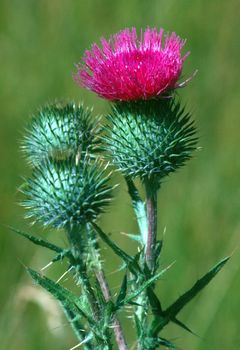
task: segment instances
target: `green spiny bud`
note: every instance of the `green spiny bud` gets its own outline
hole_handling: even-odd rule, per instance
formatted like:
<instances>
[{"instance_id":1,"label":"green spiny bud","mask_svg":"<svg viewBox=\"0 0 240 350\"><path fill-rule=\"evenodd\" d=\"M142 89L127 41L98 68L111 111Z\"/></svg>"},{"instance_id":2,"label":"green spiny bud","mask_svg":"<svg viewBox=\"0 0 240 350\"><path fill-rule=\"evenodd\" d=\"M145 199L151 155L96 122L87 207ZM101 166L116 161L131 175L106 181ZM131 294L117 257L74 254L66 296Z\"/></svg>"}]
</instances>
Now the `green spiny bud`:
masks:
<instances>
[{"instance_id":1,"label":"green spiny bud","mask_svg":"<svg viewBox=\"0 0 240 350\"><path fill-rule=\"evenodd\" d=\"M27 198L22 204L29 210L27 217L34 217L34 222L41 222L45 225L52 225L53 227L60 228L85 224L96 219L98 215L104 211L104 209L111 199L111 195L112 187L108 184L109 176L105 174L105 169L102 168L98 161L90 162L84 161L77 164L69 160L64 161L46 162L41 163L38 167L33 170L33 174L31 178L27 180L25 186L21 189Z\"/></svg>"},{"instance_id":2,"label":"green spiny bud","mask_svg":"<svg viewBox=\"0 0 240 350\"><path fill-rule=\"evenodd\" d=\"M158 183L165 176L181 167L191 156L192 152L196 149L196 130L192 122L188 113L185 113L184 109L180 107L180 103L168 98L151 100L131 102L119 102L114 104L111 112L108 118L109 123L107 127L108 135L104 137L106 145L106 149L110 154L112 162L124 175L132 178L139 177L143 180L147 178L156 178Z\"/></svg>"},{"instance_id":3,"label":"green spiny bud","mask_svg":"<svg viewBox=\"0 0 240 350\"><path fill-rule=\"evenodd\" d=\"M64 160L79 153L80 154L92 153L96 150L98 143L98 137L99 131L98 120L92 121L91 118L91 110L87 108L84 108L82 104L68 103L66 104L56 103L42 108L39 112L33 119L23 143L23 148L30 163L36 166L46 159L51 158L55 160Z\"/></svg>"}]
</instances>

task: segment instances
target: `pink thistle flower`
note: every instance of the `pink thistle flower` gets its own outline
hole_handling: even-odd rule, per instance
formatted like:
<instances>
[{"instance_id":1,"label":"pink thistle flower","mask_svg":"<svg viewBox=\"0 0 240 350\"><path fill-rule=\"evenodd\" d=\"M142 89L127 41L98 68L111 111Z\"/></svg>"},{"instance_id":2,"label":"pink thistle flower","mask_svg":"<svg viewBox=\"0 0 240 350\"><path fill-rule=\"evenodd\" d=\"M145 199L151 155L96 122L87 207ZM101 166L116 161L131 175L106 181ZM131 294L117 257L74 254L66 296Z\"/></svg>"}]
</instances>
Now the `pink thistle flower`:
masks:
<instances>
[{"instance_id":1,"label":"pink thistle flower","mask_svg":"<svg viewBox=\"0 0 240 350\"><path fill-rule=\"evenodd\" d=\"M181 57L181 50L185 44L185 40L183 40L174 33L170 35L165 34L162 28L159 32L155 29L147 28L139 39L135 28L123 30L112 36L108 41L103 38L101 40L102 48L93 43L91 51L86 51L83 59L83 63L77 65L78 70L74 78L81 86L93 91L102 97L112 101L121 100L125 101L154 98L168 91L186 85L183 83L178 83L182 70L183 63L189 53ZM165 39L163 44L163 35Z\"/></svg>"}]
</instances>

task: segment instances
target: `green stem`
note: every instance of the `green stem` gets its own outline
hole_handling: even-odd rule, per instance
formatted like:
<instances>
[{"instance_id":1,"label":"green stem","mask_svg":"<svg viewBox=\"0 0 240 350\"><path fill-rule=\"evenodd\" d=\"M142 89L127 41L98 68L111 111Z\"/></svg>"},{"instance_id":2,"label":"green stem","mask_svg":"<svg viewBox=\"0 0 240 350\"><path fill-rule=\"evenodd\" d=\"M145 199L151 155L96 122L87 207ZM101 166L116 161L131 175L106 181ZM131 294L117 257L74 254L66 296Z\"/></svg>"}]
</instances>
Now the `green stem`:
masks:
<instances>
[{"instance_id":1,"label":"green stem","mask_svg":"<svg viewBox=\"0 0 240 350\"><path fill-rule=\"evenodd\" d=\"M100 313L99 307L96 301L97 300L87 274L87 270L85 261L85 250L84 241L85 241L84 237L80 237L80 231L83 235L85 230L80 230L80 227L72 227L67 230L68 239L70 243L73 256L75 260L74 265L76 271L79 277L82 288L85 295L87 299L93 316L96 321L100 320L99 319L99 311Z\"/></svg>"},{"instance_id":2,"label":"green stem","mask_svg":"<svg viewBox=\"0 0 240 350\"><path fill-rule=\"evenodd\" d=\"M93 230L89 227L88 226L88 231L92 238L92 259L94 262L95 274L103 295L105 299L108 303L112 298L109 286L107 281L103 270L101 265L101 261L99 255L99 248L96 236ZM113 319L113 323L112 323L115 336L116 342L118 345L119 350L128 350L128 348L125 337L124 336L122 328L120 323L116 316L114 314Z\"/></svg>"},{"instance_id":3,"label":"green stem","mask_svg":"<svg viewBox=\"0 0 240 350\"><path fill-rule=\"evenodd\" d=\"M101 313L97 298L94 292L89 279L88 274L86 262L87 260L87 255L89 254L88 247L88 243L89 237L86 236L87 234L86 226L85 225L81 227L80 226L70 227L67 232L69 241L70 242L72 254L74 258L73 264L76 272L78 276L80 284L82 288L84 294L88 302L91 312L96 323L96 328L97 328L101 319ZM106 333L102 339L98 337L95 338L98 346L96 349L107 350L111 350L112 348L111 341Z\"/></svg>"}]
</instances>

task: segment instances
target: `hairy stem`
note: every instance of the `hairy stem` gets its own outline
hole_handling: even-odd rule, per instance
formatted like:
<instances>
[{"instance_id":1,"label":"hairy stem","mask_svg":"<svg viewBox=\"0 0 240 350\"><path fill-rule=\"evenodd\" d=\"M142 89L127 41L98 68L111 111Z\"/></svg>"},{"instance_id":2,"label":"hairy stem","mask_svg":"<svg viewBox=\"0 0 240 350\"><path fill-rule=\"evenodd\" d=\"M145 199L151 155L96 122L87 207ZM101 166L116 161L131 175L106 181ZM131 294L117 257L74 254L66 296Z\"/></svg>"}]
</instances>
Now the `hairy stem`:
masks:
<instances>
[{"instance_id":1,"label":"hairy stem","mask_svg":"<svg viewBox=\"0 0 240 350\"><path fill-rule=\"evenodd\" d=\"M125 337L124 336L122 328L120 323L116 316L113 316L113 328L115 336L116 341L118 345L119 350L128 350L128 348ZM111 296L109 287L104 274L102 270L96 272L96 276L106 301L110 301L111 300Z\"/></svg>"},{"instance_id":2,"label":"hairy stem","mask_svg":"<svg viewBox=\"0 0 240 350\"><path fill-rule=\"evenodd\" d=\"M92 244L95 263L94 265L95 269L95 274L103 295L106 301L110 301L112 298L109 286L107 281L103 270L101 266L101 263L99 255L99 248L97 240L95 236L95 234L91 229L89 226L88 230L92 237ZM122 328L120 323L116 316L114 314L113 319L113 328L115 336L116 342L118 345L119 350L128 350L128 348L125 337L124 336Z\"/></svg>"},{"instance_id":3,"label":"hairy stem","mask_svg":"<svg viewBox=\"0 0 240 350\"><path fill-rule=\"evenodd\" d=\"M68 237L70 243L73 256L75 260L75 269L79 277L81 285L83 289L83 291L87 299L93 315L94 318L97 322L99 319L99 309L98 305L96 301L97 300L92 287L89 280L87 273L86 265L84 261L84 254L85 254L84 250L83 239L80 240L79 237L80 228L79 227L76 227L72 228L67 231Z\"/></svg>"}]
</instances>

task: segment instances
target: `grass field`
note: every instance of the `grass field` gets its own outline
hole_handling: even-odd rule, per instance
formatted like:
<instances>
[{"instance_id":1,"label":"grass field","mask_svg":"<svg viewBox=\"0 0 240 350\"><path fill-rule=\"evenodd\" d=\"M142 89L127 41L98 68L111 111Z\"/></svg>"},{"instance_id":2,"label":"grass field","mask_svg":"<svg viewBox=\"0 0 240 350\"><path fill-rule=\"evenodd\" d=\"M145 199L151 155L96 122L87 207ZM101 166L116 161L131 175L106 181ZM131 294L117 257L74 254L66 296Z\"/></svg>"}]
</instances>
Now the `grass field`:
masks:
<instances>
[{"instance_id":1,"label":"grass field","mask_svg":"<svg viewBox=\"0 0 240 350\"><path fill-rule=\"evenodd\" d=\"M190 50L191 54L185 64L184 76L188 76L197 68L199 73L186 88L179 92L183 100L192 112L198 126L201 150L187 166L168 178L159 195L159 237L166 226L163 265L176 260L176 264L160 282L158 292L166 305L180 294L222 257L234 252L232 259L206 290L181 313L180 318L200 336L191 336L175 326L170 326L165 334L183 350L240 350L240 259L239 245L240 237L240 176L239 145L240 126L239 65L240 48L239 41L239 0L205 0L123 0L119 1L105 0L10 0L0 0L0 65L1 69L0 86L0 153L1 159L0 204L0 223L41 234L60 244L64 244L63 233L43 230L39 227L29 227L27 222L23 220L24 211L17 203L22 199L17 190L29 170L19 148L24 129L33 113L43 104L57 98L66 98L84 101L86 105L94 106L95 114L104 114L108 109L107 103L89 92L80 89L73 81L72 74L85 49L102 36L107 36L123 28L135 26L139 29L148 26L164 27L167 31L175 31L182 37L187 39L186 50ZM48 350L54 348L65 350L77 344L70 329L58 308L50 297L37 288L33 287L23 265L40 269L51 259L47 252L35 248L2 226L0 232L0 350ZM126 190L123 183L123 192L119 190L110 211L102 218L102 226L113 233L113 238L131 253L134 248L118 231L135 232L137 228L131 212ZM109 275L119 263L109 251L107 257ZM61 266L48 272L51 277L58 278L62 270ZM119 274L112 274L111 281L113 288L119 285ZM131 325L128 325L128 339L132 339Z\"/></svg>"}]
</instances>

